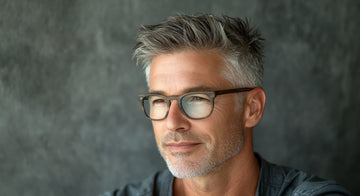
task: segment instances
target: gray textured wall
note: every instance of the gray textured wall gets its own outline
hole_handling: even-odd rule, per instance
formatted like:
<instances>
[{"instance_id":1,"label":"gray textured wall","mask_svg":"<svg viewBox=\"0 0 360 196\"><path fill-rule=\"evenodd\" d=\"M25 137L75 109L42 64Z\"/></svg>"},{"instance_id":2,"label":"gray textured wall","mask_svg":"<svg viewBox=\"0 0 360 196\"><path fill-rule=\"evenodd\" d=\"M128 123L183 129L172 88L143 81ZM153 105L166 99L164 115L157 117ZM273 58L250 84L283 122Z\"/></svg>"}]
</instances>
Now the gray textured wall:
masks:
<instances>
[{"instance_id":1,"label":"gray textured wall","mask_svg":"<svg viewBox=\"0 0 360 196\"><path fill-rule=\"evenodd\" d=\"M255 128L255 149L268 160L314 173L326 178L336 179L356 194L360 194L360 176L359 119L360 114L359 21L360 4L358 0L329 1L247 0L212 1L204 0L193 1L147 0L52 0L32 0L28 1L0 0L0 195L96 195L126 183L140 180L157 170L166 167L156 149L150 122L144 118L137 101L137 94L147 91L145 81L140 70L131 59L137 28L142 24L152 24L176 13L198 13L205 12L250 18L262 31L266 39L265 88L268 98L266 110L261 124Z\"/></svg>"}]
</instances>

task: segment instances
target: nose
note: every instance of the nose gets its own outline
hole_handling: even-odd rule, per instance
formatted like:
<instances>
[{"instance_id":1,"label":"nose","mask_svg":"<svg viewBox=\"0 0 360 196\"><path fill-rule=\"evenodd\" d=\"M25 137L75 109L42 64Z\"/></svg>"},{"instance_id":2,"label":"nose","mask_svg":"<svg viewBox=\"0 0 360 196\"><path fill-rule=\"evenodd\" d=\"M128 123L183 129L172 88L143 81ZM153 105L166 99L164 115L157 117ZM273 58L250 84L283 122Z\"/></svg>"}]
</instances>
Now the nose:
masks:
<instances>
[{"instance_id":1,"label":"nose","mask_svg":"<svg viewBox=\"0 0 360 196\"><path fill-rule=\"evenodd\" d=\"M180 108L177 100L173 100L170 105L170 106L166 120L166 126L168 130L182 132L188 131L190 127L190 123L188 118L183 114Z\"/></svg>"}]
</instances>

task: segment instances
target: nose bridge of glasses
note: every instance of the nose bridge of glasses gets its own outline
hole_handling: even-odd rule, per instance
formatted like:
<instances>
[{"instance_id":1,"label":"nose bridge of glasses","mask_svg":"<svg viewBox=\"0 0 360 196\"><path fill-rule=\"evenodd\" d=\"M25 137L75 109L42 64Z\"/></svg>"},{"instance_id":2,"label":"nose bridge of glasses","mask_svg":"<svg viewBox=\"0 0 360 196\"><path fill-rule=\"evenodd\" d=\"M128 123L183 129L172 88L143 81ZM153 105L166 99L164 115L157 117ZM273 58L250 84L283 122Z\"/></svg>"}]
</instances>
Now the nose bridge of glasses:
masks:
<instances>
[{"instance_id":1,"label":"nose bridge of glasses","mask_svg":"<svg viewBox=\"0 0 360 196\"><path fill-rule=\"evenodd\" d=\"M176 96L167 96L166 99L168 103L168 110L170 110L171 106L172 100L177 101L177 104L174 105L177 105L180 109L182 112L182 106L181 101L182 95L178 95Z\"/></svg>"},{"instance_id":2,"label":"nose bridge of glasses","mask_svg":"<svg viewBox=\"0 0 360 196\"><path fill-rule=\"evenodd\" d=\"M177 95L179 96L167 96L166 99L169 103L170 104L171 104L171 100L175 100L179 102L179 104L182 97L182 95Z\"/></svg>"},{"instance_id":3,"label":"nose bridge of glasses","mask_svg":"<svg viewBox=\"0 0 360 196\"><path fill-rule=\"evenodd\" d=\"M168 113L174 112L181 112L181 113L186 115L183 110L183 106L182 105L181 100L183 96L184 95L180 95L176 96L167 96L166 98L168 105L167 117L170 114ZM172 100L177 101L177 104L173 104L173 107L177 107L179 108L172 108ZM175 109L175 111L173 110Z\"/></svg>"}]
</instances>

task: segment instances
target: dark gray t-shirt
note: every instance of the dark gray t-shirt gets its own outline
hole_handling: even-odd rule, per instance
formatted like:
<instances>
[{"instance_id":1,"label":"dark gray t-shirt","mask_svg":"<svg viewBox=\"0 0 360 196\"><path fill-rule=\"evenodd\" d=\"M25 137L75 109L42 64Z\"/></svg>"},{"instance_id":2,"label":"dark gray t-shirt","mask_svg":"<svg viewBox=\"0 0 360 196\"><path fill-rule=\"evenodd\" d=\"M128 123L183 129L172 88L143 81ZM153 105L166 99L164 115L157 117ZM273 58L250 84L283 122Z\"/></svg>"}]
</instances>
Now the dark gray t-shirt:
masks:
<instances>
[{"instance_id":1,"label":"dark gray t-shirt","mask_svg":"<svg viewBox=\"0 0 360 196\"><path fill-rule=\"evenodd\" d=\"M261 169L256 192L256 196L271 196L290 195L294 196L325 195L352 195L344 187L336 183L335 181L325 180L313 175L294 169L277 165L270 163L258 156L257 157L259 160ZM141 182L136 184L130 184L122 187L112 192L108 192L103 196L127 196L131 195L138 196L171 196L173 191L172 188L174 178L168 170L163 170L165 171L158 172Z\"/></svg>"}]
</instances>

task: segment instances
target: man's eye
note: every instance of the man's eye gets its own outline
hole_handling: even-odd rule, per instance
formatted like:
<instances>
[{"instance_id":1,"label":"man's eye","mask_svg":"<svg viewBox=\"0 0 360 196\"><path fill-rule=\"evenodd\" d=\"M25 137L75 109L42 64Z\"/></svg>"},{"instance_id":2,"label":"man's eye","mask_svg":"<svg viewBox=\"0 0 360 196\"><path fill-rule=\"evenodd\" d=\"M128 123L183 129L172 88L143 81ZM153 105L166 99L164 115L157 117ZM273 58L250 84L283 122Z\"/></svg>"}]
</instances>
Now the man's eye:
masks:
<instances>
[{"instance_id":1,"label":"man's eye","mask_svg":"<svg viewBox=\"0 0 360 196\"><path fill-rule=\"evenodd\" d=\"M208 101L210 100L206 97L198 96L191 96L188 100L188 101L195 102L203 102Z\"/></svg>"},{"instance_id":2,"label":"man's eye","mask_svg":"<svg viewBox=\"0 0 360 196\"><path fill-rule=\"evenodd\" d=\"M162 104L167 102L163 99L154 99L150 102L154 105L157 104Z\"/></svg>"}]
</instances>

